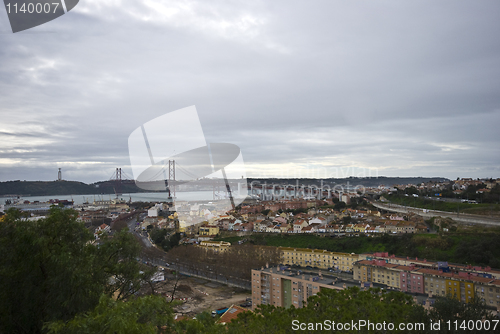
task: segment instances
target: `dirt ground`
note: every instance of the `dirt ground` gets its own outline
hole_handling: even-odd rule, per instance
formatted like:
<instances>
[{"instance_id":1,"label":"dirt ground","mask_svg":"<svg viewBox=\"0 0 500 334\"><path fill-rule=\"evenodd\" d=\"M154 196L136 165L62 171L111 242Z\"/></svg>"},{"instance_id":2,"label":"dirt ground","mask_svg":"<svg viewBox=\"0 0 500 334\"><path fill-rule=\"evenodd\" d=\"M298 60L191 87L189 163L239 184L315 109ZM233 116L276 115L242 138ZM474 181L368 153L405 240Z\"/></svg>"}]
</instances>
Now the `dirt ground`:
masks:
<instances>
[{"instance_id":1,"label":"dirt ground","mask_svg":"<svg viewBox=\"0 0 500 334\"><path fill-rule=\"evenodd\" d=\"M162 294L170 301L175 284L177 283L176 291L173 298L181 303L174 308L177 315L193 316L204 311L210 311L225 307L229 307L234 304L239 305L245 302L247 298L251 297L250 291L232 287L202 279L180 275L178 277L166 272L165 281L159 282L156 292Z\"/></svg>"}]
</instances>

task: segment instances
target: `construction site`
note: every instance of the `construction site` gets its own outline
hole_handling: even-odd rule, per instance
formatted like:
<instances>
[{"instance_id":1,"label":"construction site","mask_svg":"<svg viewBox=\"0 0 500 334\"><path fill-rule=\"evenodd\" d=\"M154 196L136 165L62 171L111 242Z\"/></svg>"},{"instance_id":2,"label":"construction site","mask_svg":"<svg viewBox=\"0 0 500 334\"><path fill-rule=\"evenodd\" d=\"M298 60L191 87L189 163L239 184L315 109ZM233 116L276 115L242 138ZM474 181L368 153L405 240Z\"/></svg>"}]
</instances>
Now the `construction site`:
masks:
<instances>
[{"instance_id":1,"label":"construction site","mask_svg":"<svg viewBox=\"0 0 500 334\"><path fill-rule=\"evenodd\" d=\"M240 288L230 287L223 284L199 278L178 274L174 271L164 269L164 280L157 282L155 289L155 293L162 295L170 302L171 301L178 304L174 307L177 316L193 317L197 314L204 312L204 311L211 312L218 309L229 307L232 305L242 305L246 304L250 307L248 300L251 296L251 292Z\"/></svg>"}]
</instances>

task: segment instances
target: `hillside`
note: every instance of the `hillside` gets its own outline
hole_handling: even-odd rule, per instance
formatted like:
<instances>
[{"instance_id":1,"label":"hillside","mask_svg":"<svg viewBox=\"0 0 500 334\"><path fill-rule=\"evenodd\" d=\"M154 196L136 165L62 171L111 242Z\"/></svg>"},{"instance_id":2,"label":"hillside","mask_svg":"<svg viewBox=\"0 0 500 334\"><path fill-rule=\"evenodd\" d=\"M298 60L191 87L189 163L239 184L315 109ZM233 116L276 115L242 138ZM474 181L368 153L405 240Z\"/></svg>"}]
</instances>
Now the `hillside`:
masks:
<instances>
[{"instance_id":1,"label":"hillside","mask_svg":"<svg viewBox=\"0 0 500 334\"><path fill-rule=\"evenodd\" d=\"M415 184L415 185L431 181L439 181L437 182L449 181L449 179L441 177L388 177L380 176L378 177L358 177L336 178L327 178L321 179L307 178L292 179L280 178L263 178L259 179L251 178L246 179L249 184L253 182L256 184L266 183L267 184L279 184L284 185L286 184L295 185L298 179L299 184L310 185L315 185L319 186L322 179L324 186L325 185L344 185L348 184L354 187L358 185L361 185L365 187L377 187L381 185L388 186L392 186L396 184Z\"/></svg>"},{"instance_id":2,"label":"hillside","mask_svg":"<svg viewBox=\"0 0 500 334\"><path fill-rule=\"evenodd\" d=\"M451 233L446 235L430 234L408 234L393 236L386 234L371 238L363 235L356 237L326 237L322 235L306 234L265 234L261 233L243 236L235 236L219 237L214 240L227 241L233 244L244 239L253 244L280 247L286 247L320 249L336 252L355 253L359 254L383 251L400 256L408 256L437 261L447 260L452 263L458 263L488 266L495 268L500 268L500 245L498 241L500 231L497 227L479 232L461 233Z\"/></svg>"},{"instance_id":3,"label":"hillside","mask_svg":"<svg viewBox=\"0 0 500 334\"><path fill-rule=\"evenodd\" d=\"M75 181L23 181L18 180L14 181L0 182L0 196L5 195L41 196L60 195L99 194L114 194L116 186L115 181L102 181L91 184ZM431 180L438 181L448 180L440 177L430 178L424 178L420 177L410 178L382 177L359 178L351 177L349 178L335 178L323 179L324 185L347 184L351 186L362 185L366 187L375 187L381 185L390 186L396 184L406 184L410 183L417 184ZM295 184L297 179L277 179L273 178L259 179L247 178L248 185L253 182L256 184L263 183L272 184ZM137 187L133 180L123 180L121 186L121 193L135 193L144 191ZM320 185L320 179L299 179L299 184L312 185Z\"/></svg>"},{"instance_id":4,"label":"hillside","mask_svg":"<svg viewBox=\"0 0 500 334\"><path fill-rule=\"evenodd\" d=\"M14 181L0 182L0 196L5 195L41 196L60 195L99 194L114 194L116 185L115 185L114 181L105 181L92 184L86 184L82 182L74 181L66 181ZM142 191L135 184L133 181L124 181L121 187L122 193L132 193Z\"/></svg>"}]
</instances>

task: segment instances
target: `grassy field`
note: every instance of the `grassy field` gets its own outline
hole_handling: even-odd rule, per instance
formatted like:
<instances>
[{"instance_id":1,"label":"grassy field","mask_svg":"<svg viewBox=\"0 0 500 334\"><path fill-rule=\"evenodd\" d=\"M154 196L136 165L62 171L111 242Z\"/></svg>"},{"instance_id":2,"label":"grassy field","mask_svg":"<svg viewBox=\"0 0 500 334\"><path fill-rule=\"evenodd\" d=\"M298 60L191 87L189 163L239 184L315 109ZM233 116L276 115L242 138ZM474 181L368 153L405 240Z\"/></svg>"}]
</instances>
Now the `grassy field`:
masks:
<instances>
[{"instance_id":1,"label":"grassy field","mask_svg":"<svg viewBox=\"0 0 500 334\"><path fill-rule=\"evenodd\" d=\"M490 229L488 233L481 233L473 232L442 235L434 234L411 234L396 236L385 234L381 236L373 237L360 236L356 237L331 237L308 234L257 234L241 237L234 236L216 239L235 243L244 239L253 244L260 245L318 249L324 249L330 251L353 253L369 253L381 251L400 256L407 256L436 261L446 261L458 263L488 266L500 269L500 235L496 229Z\"/></svg>"},{"instance_id":2,"label":"grassy field","mask_svg":"<svg viewBox=\"0 0 500 334\"><path fill-rule=\"evenodd\" d=\"M437 200L432 200L419 197L418 198L407 196L388 195L387 199L393 203L397 204L426 209L453 212L467 213L472 214L490 215L496 216L500 215L500 204L491 204L487 203L483 204L474 204L454 202L448 202Z\"/></svg>"}]
</instances>

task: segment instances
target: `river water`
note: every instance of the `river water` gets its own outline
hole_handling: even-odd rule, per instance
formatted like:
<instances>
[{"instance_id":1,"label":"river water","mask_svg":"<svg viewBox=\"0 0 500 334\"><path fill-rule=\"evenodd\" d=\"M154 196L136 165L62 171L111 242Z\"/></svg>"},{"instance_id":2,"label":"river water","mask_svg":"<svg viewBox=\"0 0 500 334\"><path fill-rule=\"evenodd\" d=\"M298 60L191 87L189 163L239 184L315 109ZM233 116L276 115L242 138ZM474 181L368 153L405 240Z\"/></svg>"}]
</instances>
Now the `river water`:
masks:
<instances>
[{"instance_id":1,"label":"river water","mask_svg":"<svg viewBox=\"0 0 500 334\"><path fill-rule=\"evenodd\" d=\"M98 201L115 199L115 195L107 194L92 194L88 195L62 195L40 196L24 196L19 199L21 203L26 200L32 202L34 201L47 202L52 199L65 200L73 200L75 205L79 205L85 202L91 203L95 200ZM118 197L126 201L132 200L132 202L137 202L141 201L148 202L164 202L168 201L168 193L133 193L129 194L123 194ZM213 200L213 191L195 191L189 192L176 192L176 201L208 201ZM3 204L6 200L11 198L3 197L1 204Z\"/></svg>"}]
</instances>

